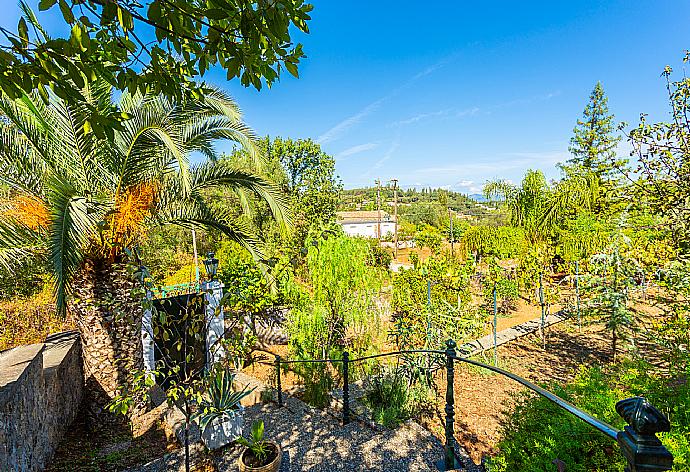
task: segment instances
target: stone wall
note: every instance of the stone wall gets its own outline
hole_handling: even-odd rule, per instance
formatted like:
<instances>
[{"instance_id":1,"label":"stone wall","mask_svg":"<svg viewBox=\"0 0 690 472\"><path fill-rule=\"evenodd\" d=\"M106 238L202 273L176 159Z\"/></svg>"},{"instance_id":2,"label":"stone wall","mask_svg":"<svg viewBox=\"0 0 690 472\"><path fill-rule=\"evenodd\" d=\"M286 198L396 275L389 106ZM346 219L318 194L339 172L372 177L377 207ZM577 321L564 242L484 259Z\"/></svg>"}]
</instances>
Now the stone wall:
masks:
<instances>
[{"instance_id":1,"label":"stone wall","mask_svg":"<svg viewBox=\"0 0 690 472\"><path fill-rule=\"evenodd\" d=\"M51 458L61 438L76 416L83 390L83 378L79 335L75 331L50 335L44 343L24 346L0 352L0 471L25 472L43 470Z\"/></svg>"}]
</instances>

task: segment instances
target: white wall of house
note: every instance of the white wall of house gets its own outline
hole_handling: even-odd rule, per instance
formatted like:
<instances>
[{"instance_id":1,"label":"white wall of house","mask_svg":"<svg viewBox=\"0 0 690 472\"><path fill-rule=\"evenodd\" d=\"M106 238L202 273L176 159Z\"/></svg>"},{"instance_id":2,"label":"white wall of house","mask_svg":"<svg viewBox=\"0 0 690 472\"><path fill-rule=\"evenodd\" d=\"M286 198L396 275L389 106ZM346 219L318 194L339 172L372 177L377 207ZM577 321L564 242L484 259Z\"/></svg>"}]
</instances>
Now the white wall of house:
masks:
<instances>
[{"instance_id":1,"label":"white wall of house","mask_svg":"<svg viewBox=\"0 0 690 472\"><path fill-rule=\"evenodd\" d=\"M341 224L345 233L350 236L358 236L368 238L378 238L378 223L374 221L375 222L343 222ZM395 223L391 222L381 221L381 233L384 238L387 235L393 235L395 232Z\"/></svg>"}]
</instances>

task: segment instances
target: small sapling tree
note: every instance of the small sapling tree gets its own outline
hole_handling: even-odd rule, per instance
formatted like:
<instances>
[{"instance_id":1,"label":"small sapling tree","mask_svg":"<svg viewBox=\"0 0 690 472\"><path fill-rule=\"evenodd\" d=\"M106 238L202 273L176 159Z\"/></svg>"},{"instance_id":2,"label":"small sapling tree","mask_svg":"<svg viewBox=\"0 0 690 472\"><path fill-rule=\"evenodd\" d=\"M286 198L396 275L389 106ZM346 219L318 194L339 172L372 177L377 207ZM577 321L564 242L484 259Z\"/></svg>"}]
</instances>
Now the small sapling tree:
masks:
<instances>
[{"instance_id":1,"label":"small sapling tree","mask_svg":"<svg viewBox=\"0 0 690 472\"><path fill-rule=\"evenodd\" d=\"M641 270L637 261L627 256L626 251L631 241L619 228L606 252L592 256L590 260L590 267L592 272L584 281L583 288L589 299L586 309L595 320L602 322L611 335L612 359L616 361L619 341L627 339L635 327L637 312L630 306L631 292L637 285L637 276Z\"/></svg>"}]
</instances>

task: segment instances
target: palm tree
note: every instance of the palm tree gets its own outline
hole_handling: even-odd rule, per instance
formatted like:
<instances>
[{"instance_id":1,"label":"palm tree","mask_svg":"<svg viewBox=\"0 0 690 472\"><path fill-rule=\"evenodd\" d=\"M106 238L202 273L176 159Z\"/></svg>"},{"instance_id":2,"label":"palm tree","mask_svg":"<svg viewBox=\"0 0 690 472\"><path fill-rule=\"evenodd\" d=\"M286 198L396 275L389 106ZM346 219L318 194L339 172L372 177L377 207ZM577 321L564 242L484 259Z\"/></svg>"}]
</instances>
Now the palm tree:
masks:
<instances>
[{"instance_id":1,"label":"palm tree","mask_svg":"<svg viewBox=\"0 0 690 472\"><path fill-rule=\"evenodd\" d=\"M276 220L287 222L286 203L277 189L256 174L217 158L213 143L220 138L234 140L259 162L253 134L242 121L238 107L225 93L213 88L202 100L170 101L162 97L125 93L114 104L111 86L99 79L84 86L84 102L70 103L50 93L46 102L36 93L14 101L0 94L0 181L8 187L10 197L0 202L0 262L10 268L31 254L44 253L53 278L57 311L74 315L81 333L85 372L91 404L102 406L130 382L133 372L142 368L141 324L142 308L135 281L125 262L128 249L137 245L152 226L175 224L186 227L217 230L250 250L257 258L262 256L260 240L249 227L227 212L209 205L203 195L212 188L229 188L238 193L252 192L269 205ZM94 117L93 109L103 114L121 113L123 120L108 138L98 138L90 129L89 117ZM194 151L209 157L201 165L190 165L189 156Z\"/></svg>"},{"instance_id":2,"label":"palm tree","mask_svg":"<svg viewBox=\"0 0 690 472\"><path fill-rule=\"evenodd\" d=\"M550 185L542 171L528 170L519 187L504 180L496 180L487 182L482 190L488 199L498 199L508 206L511 217L511 224L525 229L528 237L533 241L543 241L562 221L565 215L573 213L578 209L590 209L596 200L599 192L596 176L592 173L568 174L554 185Z\"/></svg>"}]
</instances>

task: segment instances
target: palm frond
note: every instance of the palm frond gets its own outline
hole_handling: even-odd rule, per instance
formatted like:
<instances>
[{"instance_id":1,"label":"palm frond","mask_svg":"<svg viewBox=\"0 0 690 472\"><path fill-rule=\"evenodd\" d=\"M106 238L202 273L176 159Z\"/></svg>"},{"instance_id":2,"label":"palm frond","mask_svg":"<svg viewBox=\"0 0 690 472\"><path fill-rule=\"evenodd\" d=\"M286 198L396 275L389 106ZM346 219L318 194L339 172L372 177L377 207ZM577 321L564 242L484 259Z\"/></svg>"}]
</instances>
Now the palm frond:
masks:
<instances>
[{"instance_id":1,"label":"palm frond","mask_svg":"<svg viewBox=\"0 0 690 472\"><path fill-rule=\"evenodd\" d=\"M35 253L44 247L44 239L41 233L16 220L0 216L0 265L4 266L11 274L13 266L22 264L24 259Z\"/></svg>"},{"instance_id":2,"label":"palm frond","mask_svg":"<svg viewBox=\"0 0 690 472\"><path fill-rule=\"evenodd\" d=\"M44 161L38 157L22 133L9 123L0 123L0 182L4 183L11 189L38 196L42 196L42 186L41 177L48 169Z\"/></svg>"},{"instance_id":3,"label":"palm frond","mask_svg":"<svg viewBox=\"0 0 690 472\"><path fill-rule=\"evenodd\" d=\"M71 292L71 286L74 276L80 268L83 261L90 237L94 236L97 222L102 219L104 211L103 207L87 200L84 196L78 194L76 189L68 182L57 177L50 178L48 197L50 204L52 222L49 231L48 238L49 254L55 281L55 292L58 312L64 314L66 307L66 295Z\"/></svg>"},{"instance_id":4,"label":"palm frond","mask_svg":"<svg viewBox=\"0 0 690 472\"><path fill-rule=\"evenodd\" d=\"M485 183L482 189L484 197L490 200L500 200L505 201L510 199L515 194L515 186L505 180L492 180Z\"/></svg>"},{"instance_id":5,"label":"palm frond","mask_svg":"<svg viewBox=\"0 0 690 472\"><path fill-rule=\"evenodd\" d=\"M115 137L119 153L119 159L114 170L119 176L117 188L121 189L150 179L151 172L157 174L174 169L178 171L185 191L189 192L191 185L189 155L182 132L182 124L175 120L176 105L163 97L155 97L125 94L122 98L121 105L124 112L128 113L131 117L123 123L123 130Z\"/></svg>"},{"instance_id":6,"label":"palm frond","mask_svg":"<svg viewBox=\"0 0 690 472\"><path fill-rule=\"evenodd\" d=\"M191 229L218 230L231 240L236 242L247 249L255 259L264 259L263 244L259 237L254 233L250 225L236 218L225 210L211 208L201 201L196 200L180 201L173 198L171 199L163 198L159 203L159 208L155 215L155 220L158 225L174 224Z\"/></svg>"},{"instance_id":7,"label":"palm frond","mask_svg":"<svg viewBox=\"0 0 690 472\"><path fill-rule=\"evenodd\" d=\"M291 218L288 199L280 189L255 173L234 167L228 161L206 162L192 169L192 185L193 191L198 192L204 189L217 188L228 188L234 191L239 190L244 190L252 192L267 203L275 219L280 223L286 226L291 225Z\"/></svg>"},{"instance_id":8,"label":"palm frond","mask_svg":"<svg viewBox=\"0 0 690 472\"><path fill-rule=\"evenodd\" d=\"M33 106L33 111L23 100L11 100L0 92L0 111L18 132L22 134L36 154L40 155L49 165L55 165L50 158L51 154L50 141L49 136L47 136L48 129L43 125L49 121L47 116L42 115L48 113L39 101L30 100Z\"/></svg>"}]
</instances>

